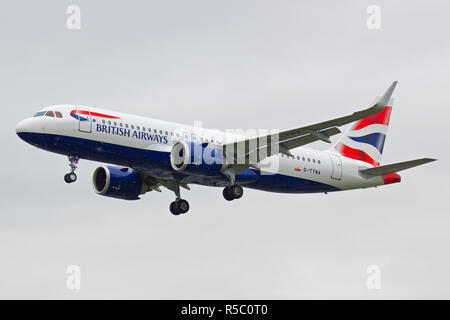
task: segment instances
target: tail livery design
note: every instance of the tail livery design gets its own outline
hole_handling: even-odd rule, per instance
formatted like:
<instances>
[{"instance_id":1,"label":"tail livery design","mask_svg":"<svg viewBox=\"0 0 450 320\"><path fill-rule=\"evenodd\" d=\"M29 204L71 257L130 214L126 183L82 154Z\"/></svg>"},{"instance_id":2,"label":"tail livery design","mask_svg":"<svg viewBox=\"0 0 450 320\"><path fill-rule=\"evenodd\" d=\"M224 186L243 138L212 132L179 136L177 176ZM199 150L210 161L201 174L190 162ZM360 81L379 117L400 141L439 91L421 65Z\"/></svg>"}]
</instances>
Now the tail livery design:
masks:
<instances>
[{"instance_id":1,"label":"tail livery design","mask_svg":"<svg viewBox=\"0 0 450 320\"><path fill-rule=\"evenodd\" d=\"M342 156L366 162L375 167L380 165L382 155L388 127L391 113L393 100L391 99L386 107L381 111L375 114L357 121L354 124L336 144L335 148Z\"/></svg>"}]
</instances>

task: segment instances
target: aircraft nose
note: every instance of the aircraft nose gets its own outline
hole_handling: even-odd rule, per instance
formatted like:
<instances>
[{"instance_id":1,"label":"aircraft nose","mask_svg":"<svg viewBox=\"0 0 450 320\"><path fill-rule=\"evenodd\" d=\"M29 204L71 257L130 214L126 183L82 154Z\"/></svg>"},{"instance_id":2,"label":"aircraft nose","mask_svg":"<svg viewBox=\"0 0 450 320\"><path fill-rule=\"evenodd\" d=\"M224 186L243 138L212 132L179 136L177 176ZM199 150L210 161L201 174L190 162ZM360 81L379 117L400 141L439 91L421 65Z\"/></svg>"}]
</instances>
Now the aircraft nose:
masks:
<instances>
[{"instance_id":1,"label":"aircraft nose","mask_svg":"<svg viewBox=\"0 0 450 320\"><path fill-rule=\"evenodd\" d=\"M18 134L26 131L27 125L26 127L27 120L23 120L19 122L16 126L16 133Z\"/></svg>"},{"instance_id":2,"label":"aircraft nose","mask_svg":"<svg viewBox=\"0 0 450 320\"><path fill-rule=\"evenodd\" d=\"M19 137L23 140L27 142L29 142L30 135L32 135L32 132L35 131L33 128L32 118L28 118L19 122L16 126L16 132Z\"/></svg>"}]
</instances>

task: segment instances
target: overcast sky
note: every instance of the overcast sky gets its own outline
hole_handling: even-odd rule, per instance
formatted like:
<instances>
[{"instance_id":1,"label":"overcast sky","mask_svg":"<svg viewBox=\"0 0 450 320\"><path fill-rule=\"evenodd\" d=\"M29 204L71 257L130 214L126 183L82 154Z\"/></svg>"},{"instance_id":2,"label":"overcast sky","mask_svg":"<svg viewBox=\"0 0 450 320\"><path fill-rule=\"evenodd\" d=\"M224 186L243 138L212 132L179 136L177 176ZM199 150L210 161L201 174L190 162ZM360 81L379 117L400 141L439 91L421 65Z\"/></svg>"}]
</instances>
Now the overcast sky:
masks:
<instances>
[{"instance_id":1,"label":"overcast sky","mask_svg":"<svg viewBox=\"0 0 450 320\"><path fill-rule=\"evenodd\" d=\"M0 298L200 298L204 299L229 298L450 298L450 241L448 145L450 106L450 2L442 1L346 1L84 1L10 1L1 8L0 93L3 117L0 129L1 158L0 247ZM82 104L188 124L200 119L207 128L286 128L304 125L347 114L367 106L395 80L399 80L382 164L424 157L436 157L440 161L403 172L401 183L377 188L316 195L285 195L245 189L243 198L229 203L222 198L222 189L193 186L191 191L181 191L192 207L187 215L173 217L168 208L174 197L171 191L145 194L140 201L129 202L102 197L93 192L90 179L98 163L80 161L77 182L67 186L62 177L69 170L67 158L31 147L16 136L15 125L42 107L55 104ZM81 267L81 290L71 291L66 288L66 267L75 264ZM66 8L72 3L81 7L81 30L66 29ZM381 30L368 30L366 8L373 3L381 7ZM368 290L366 269L370 264L381 267L381 290ZM327 148L322 142L311 147Z\"/></svg>"}]
</instances>

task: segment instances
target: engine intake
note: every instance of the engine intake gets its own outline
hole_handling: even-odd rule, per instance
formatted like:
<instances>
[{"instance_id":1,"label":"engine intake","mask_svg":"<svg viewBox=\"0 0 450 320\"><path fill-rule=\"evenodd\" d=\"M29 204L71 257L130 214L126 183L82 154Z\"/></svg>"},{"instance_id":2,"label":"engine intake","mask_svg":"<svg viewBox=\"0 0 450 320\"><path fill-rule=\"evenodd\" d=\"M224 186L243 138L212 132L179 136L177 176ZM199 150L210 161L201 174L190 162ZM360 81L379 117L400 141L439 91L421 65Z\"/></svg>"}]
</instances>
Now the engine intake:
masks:
<instances>
[{"instance_id":1,"label":"engine intake","mask_svg":"<svg viewBox=\"0 0 450 320\"><path fill-rule=\"evenodd\" d=\"M145 188L141 175L137 173L133 170L128 168L122 168L111 166L102 166L97 168L94 172L92 180L94 190L97 194L110 197L127 200L136 200L140 194L145 193L144 186Z\"/></svg>"},{"instance_id":2,"label":"engine intake","mask_svg":"<svg viewBox=\"0 0 450 320\"><path fill-rule=\"evenodd\" d=\"M202 144L193 142L179 141L173 145L170 155L170 162L172 167L175 171L188 173L194 175L205 176L216 175L224 170L226 164L222 149L209 144Z\"/></svg>"}]
</instances>

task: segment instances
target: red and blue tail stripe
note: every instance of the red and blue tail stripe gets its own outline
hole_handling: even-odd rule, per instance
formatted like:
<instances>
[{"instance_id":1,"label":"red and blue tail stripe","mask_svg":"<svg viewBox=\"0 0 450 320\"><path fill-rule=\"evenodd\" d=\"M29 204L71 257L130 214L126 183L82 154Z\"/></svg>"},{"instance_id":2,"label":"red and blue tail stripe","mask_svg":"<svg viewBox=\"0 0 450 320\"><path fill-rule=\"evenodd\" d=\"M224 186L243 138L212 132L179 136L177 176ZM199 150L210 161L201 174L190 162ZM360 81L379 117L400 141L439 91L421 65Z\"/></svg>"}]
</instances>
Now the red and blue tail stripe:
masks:
<instances>
[{"instance_id":1,"label":"red and blue tail stripe","mask_svg":"<svg viewBox=\"0 0 450 320\"><path fill-rule=\"evenodd\" d=\"M368 163L374 166L378 166L381 164L380 163L376 161L366 153L364 151L352 148L342 143L338 143L335 147L335 148L342 156L357 160L363 161Z\"/></svg>"},{"instance_id":2,"label":"red and blue tail stripe","mask_svg":"<svg viewBox=\"0 0 450 320\"><path fill-rule=\"evenodd\" d=\"M389 123L392 110L392 106L386 106L383 110L373 115L357 121L336 144L335 148L342 156L372 164L370 165L379 167L385 143L387 130Z\"/></svg>"},{"instance_id":3,"label":"red and blue tail stripe","mask_svg":"<svg viewBox=\"0 0 450 320\"><path fill-rule=\"evenodd\" d=\"M351 130L355 131L366 127L366 126L375 124L379 124L387 126L389 125L390 116L392 111L392 107L390 106L386 106L383 110L373 115L360 120L356 122L353 126Z\"/></svg>"}]
</instances>

